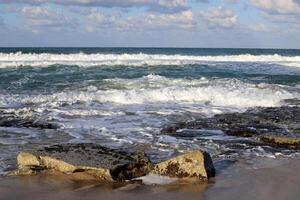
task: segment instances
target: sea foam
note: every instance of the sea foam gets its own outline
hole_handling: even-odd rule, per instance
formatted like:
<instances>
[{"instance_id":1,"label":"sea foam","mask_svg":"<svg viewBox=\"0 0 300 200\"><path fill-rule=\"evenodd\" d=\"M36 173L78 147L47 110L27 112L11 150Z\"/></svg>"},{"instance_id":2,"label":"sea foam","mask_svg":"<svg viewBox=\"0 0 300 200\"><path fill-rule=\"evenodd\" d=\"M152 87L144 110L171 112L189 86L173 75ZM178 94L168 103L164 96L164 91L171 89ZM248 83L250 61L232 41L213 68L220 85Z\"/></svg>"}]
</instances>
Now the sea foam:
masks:
<instances>
[{"instance_id":1,"label":"sea foam","mask_svg":"<svg viewBox=\"0 0 300 200\"><path fill-rule=\"evenodd\" d=\"M0 95L0 100L2 104L17 103L44 105L46 107L58 107L65 104L86 103L97 102L101 103L128 104L156 104L160 103L177 104L208 104L216 106L225 106L240 107L244 108L256 106L279 106L282 100L286 99L299 98L300 94L299 90L288 86L272 84L260 84L248 83L235 79L196 79L192 80L186 79L173 79L156 75L149 75L141 78L133 79L107 79L106 82L112 82L116 85L122 86L122 89L115 89L99 90L94 86L75 90L62 92L46 95Z\"/></svg>"},{"instance_id":2,"label":"sea foam","mask_svg":"<svg viewBox=\"0 0 300 200\"><path fill-rule=\"evenodd\" d=\"M156 54L146 54L142 53L134 54L102 54L98 53L94 54L86 54L82 53L70 54L58 54L42 53L38 54L34 53L25 53L20 52L16 53L0 53L0 68L10 67L31 66L35 67L48 66L57 64L62 65L75 65L83 67L96 66L114 66L118 65L133 66L138 66L177 65L181 65L200 64L208 62L256 62L277 63L285 66L300 67L300 56L284 56L276 54L272 55L253 55L249 54L214 56L204 56L184 55L176 54L172 55Z\"/></svg>"}]
</instances>

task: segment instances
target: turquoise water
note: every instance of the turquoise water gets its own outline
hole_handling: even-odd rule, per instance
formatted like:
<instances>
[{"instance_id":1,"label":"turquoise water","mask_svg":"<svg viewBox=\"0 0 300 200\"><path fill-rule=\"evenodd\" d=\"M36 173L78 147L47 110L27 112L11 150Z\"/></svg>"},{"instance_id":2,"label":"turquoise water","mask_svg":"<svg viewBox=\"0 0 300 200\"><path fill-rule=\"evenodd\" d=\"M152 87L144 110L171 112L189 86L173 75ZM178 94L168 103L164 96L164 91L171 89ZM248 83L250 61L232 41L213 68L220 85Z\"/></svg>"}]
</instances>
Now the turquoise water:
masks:
<instances>
[{"instance_id":1,"label":"turquoise water","mask_svg":"<svg viewBox=\"0 0 300 200\"><path fill-rule=\"evenodd\" d=\"M95 142L112 147L128 149L143 148L153 156L168 156L177 151L183 151L200 148L205 149L217 157L222 155L223 150L228 147L217 142L215 138L228 141L228 137L219 132L211 133L211 138L206 135L205 139L198 141L178 139L160 134L160 129L169 123L192 120L200 116L210 116L220 113L245 111L246 109L259 106L264 107L284 105L284 100L300 98L300 50L228 49L190 49L162 48L158 49L150 48L0 48L0 105L2 113L12 113L21 118L32 118L41 122L50 122L56 124L59 128L55 130L18 127L0 127L0 145L3 150L0 154L2 165L2 171L9 169L13 164L12 160L19 150L28 149L41 145L62 142ZM276 152L269 152L254 148L244 156L251 156L257 154L261 156L274 156Z\"/></svg>"}]
</instances>

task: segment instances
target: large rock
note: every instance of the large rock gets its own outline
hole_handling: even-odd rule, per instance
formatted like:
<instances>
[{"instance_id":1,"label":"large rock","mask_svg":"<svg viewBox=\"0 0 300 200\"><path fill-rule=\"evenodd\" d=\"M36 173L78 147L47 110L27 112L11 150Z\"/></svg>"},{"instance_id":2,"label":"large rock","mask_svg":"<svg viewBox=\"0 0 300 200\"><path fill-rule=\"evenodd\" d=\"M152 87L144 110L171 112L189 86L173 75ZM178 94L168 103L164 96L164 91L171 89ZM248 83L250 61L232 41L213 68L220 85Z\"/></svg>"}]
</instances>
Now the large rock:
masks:
<instances>
[{"instance_id":1,"label":"large rock","mask_svg":"<svg viewBox=\"0 0 300 200\"><path fill-rule=\"evenodd\" d=\"M215 175L215 170L210 156L208 153L200 151L193 151L173 158L155 165L153 172L157 174L171 177L182 178L194 178L202 180L207 180Z\"/></svg>"},{"instance_id":2,"label":"large rock","mask_svg":"<svg viewBox=\"0 0 300 200\"><path fill-rule=\"evenodd\" d=\"M29 153L24 152L20 152L22 153L19 153L17 157L17 161L19 166L24 166L28 167L33 166L39 166L40 164L40 163L39 159L35 156Z\"/></svg>"},{"instance_id":3,"label":"large rock","mask_svg":"<svg viewBox=\"0 0 300 200\"><path fill-rule=\"evenodd\" d=\"M33 152L27 153L21 152L17 157L19 169L13 174L33 174L42 170L53 170L68 174L82 173L83 172L94 176L96 179L112 181L112 180L121 181L133 179L148 174L152 169L152 165L148 158L143 153L136 154L114 150L95 144L88 144L67 144L50 146Z\"/></svg>"},{"instance_id":4,"label":"large rock","mask_svg":"<svg viewBox=\"0 0 300 200\"><path fill-rule=\"evenodd\" d=\"M300 138L285 137L281 136L275 136L268 135L260 137L260 141L264 142L266 144L273 146L282 148L295 149L300 149Z\"/></svg>"},{"instance_id":5,"label":"large rock","mask_svg":"<svg viewBox=\"0 0 300 200\"><path fill-rule=\"evenodd\" d=\"M169 160L154 165L144 153L132 153L114 150L99 145L83 143L81 144L64 144L47 147L31 152L22 152L17 156L18 166L18 170L14 171L11 175L28 175L44 173L45 174L63 174L76 179L92 178L97 180L108 181L118 181L120 182L133 179L147 175L151 172L161 175L179 178L196 178L196 180L206 180L214 175L215 172L212 161L208 153L200 151L194 151L172 158Z\"/></svg>"}]
</instances>

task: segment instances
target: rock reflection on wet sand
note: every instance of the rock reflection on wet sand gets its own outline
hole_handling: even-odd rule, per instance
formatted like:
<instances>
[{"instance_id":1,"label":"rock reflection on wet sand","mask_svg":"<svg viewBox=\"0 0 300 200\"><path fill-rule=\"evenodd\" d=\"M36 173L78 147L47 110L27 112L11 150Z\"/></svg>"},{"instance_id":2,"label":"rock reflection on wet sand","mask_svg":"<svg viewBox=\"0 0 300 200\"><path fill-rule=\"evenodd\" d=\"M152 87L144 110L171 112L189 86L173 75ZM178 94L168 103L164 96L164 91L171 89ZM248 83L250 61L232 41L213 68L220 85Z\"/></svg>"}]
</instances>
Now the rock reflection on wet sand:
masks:
<instances>
[{"instance_id":1,"label":"rock reflection on wet sand","mask_svg":"<svg viewBox=\"0 0 300 200\"><path fill-rule=\"evenodd\" d=\"M66 175L54 176L48 175L46 176L41 175L35 176L2 179L0 183L0 199L43 199L48 200L70 199L74 200L85 199L103 199L107 200L120 199L184 199L202 199L202 195L209 184L203 183L190 184L186 183L172 184L162 186L156 185L140 185L139 183L125 184L120 183L116 184L99 183L92 181L75 181L71 179Z\"/></svg>"},{"instance_id":2,"label":"rock reflection on wet sand","mask_svg":"<svg viewBox=\"0 0 300 200\"><path fill-rule=\"evenodd\" d=\"M54 176L47 175L47 176L40 175L36 176L12 178L7 177L0 180L0 199L41 199L50 200L70 199L74 200L81 199L103 199L107 200L122 199L141 199L145 200L162 199L195 199L199 200L206 199L268 199L277 200L281 199L290 200L298 199L300 192L299 188L300 182L300 176L298 172L300 168L300 158L277 160L273 160L262 158L254 160L241 160L231 164L231 166L219 172L216 177L207 184L201 183L188 184L183 182L174 184L162 185L140 185L139 183L125 184L105 184L92 181L74 181L66 175Z\"/></svg>"}]
</instances>

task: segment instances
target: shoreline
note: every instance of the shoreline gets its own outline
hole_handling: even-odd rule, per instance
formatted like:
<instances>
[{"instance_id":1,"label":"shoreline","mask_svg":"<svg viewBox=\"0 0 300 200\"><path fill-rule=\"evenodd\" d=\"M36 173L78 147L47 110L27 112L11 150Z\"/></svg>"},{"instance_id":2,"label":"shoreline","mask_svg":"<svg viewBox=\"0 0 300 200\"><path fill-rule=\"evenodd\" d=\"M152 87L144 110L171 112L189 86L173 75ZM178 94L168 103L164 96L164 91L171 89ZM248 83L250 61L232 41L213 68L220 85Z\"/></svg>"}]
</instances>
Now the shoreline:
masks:
<instances>
[{"instance_id":1,"label":"shoreline","mask_svg":"<svg viewBox=\"0 0 300 200\"><path fill-rule=\"evenodd\" d=\"M74 181L66 177L49 176L11 177L0 177L0 199L58 199L104 199L109 200L125 198L130 199L154 199L152 198L167 199L173 198L180 199L238 199L242 196L245 199L296 199L300 192L298 187L300 183L300 176L297 171L300 167L300 160L298 156L294 158L277 159L263 158L256 158L253 160L240 160L224 168L217 171L217 176L210 180L208 184L201 183L197 184L179 184L157 185L142 185L135 183L125 185L119 184L100 184L96 182L86 182Z\"/></svg>"}]
</instances>

